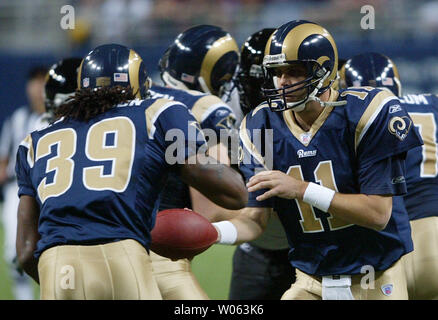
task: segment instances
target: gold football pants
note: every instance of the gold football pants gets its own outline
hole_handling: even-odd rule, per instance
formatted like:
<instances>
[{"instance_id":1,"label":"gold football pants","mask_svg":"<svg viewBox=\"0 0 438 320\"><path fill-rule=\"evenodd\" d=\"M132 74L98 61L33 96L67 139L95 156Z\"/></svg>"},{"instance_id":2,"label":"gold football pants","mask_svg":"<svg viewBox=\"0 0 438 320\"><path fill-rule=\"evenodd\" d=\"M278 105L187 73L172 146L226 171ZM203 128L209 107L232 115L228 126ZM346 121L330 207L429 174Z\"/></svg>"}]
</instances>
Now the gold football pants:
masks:
<instances>
[{"instance_id":1,"label":"gold football pants","mask_svg":"<svg viewBox=\"0 0 438 320\"><path fill-rule=\"evenodd\" d=\"M182 259L175 261L161 256L151 251L150 251L153 273L161 294L164 300L208 300L209 298L202 288L191 270L191 262L187 259Z\"/></svg>"},{"instance_id":2,"label":"gold football pants","mask_svg":"<svg viewBox=\"0 0 438 320\"><path fill-rule=\"evenodd\" d=\"M404 272L403 263L399 260L388 269L384 271L378 271L374 273L374 277L370 277L371 273L360 274L351 276L351 292L355 300L408 300L407 286ZM320 277L311 276L297 269L296 270L296 281L282 296L281 300L322 300L322 282ZM390 291L386 291L385 288L391 288Z\"/></svg>"},{"instance_id":3,"label":"gold football pants","mask_svg":"<svg viewBox=\"0 0 438 320\"><path fill-rule=\"evenodd\" d=\"M162 300L158 287L152 274L151 261L146 249L135 240L129 239L100 245L62 245L53 247L44 251L39 260L38 269L40 281L40 297L44 300L64 300L68 299L87 300L120 300L124 299L135 300Z\"/></svg>"},{"instance_id":4,"label":"gold football pants","mask_svg":"<svg viewBox=\"0 0 438 320\"><path fill-rule=\"evenodd\" d=\"M414 250L402 258L404 263L407 281L409 297L410 300L425 300L438 299L438 217L429 217L411 221L412 238L414 245Z\"/></svg>"}]
</instances>

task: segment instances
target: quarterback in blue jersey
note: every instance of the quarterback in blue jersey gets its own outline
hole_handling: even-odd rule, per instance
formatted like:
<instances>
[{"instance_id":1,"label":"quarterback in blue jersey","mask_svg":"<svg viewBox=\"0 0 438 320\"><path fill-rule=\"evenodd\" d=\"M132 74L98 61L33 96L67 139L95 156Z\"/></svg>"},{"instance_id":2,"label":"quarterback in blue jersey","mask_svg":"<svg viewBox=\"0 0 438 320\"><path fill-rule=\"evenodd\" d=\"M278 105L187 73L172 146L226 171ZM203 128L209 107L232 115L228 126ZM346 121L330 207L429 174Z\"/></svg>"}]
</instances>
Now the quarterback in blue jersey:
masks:
<instances>
[{"instance_id":1,"label":"quarterback in blue jersey","mask_svg":"<svg viewBox=\"0 0 438 320\"><path fill-rule=\"evenodd\" d=\"M229 153L227 149L228 139L233 134L237 145L237 131L234 127L235 119L234 111L228 105L218 97L224 91L224 87L231 79L238 65L239 57L238 47L234 39L230 34L219 27L210 25L197 25L182 32L164 53L159 63L161 77L165 86L152 85L150 92L152 98L164 98L184 103L193 114L195 118L199 123L208 142L209 147L208 154L225 165L230 165ZM153 271L164 300L194 300L208 299L207 295L201 287L191 270L190 260L186 259L174 261L151 252ZM231 218L237 212L232 212L214 204L194 188L190 187L174 174L170 173L159 198L159 210L174 208L189 208L201 214L212 222ZM182 50L181 44L185 48L191 50Z\"/></svg>"},{"instance_id":2,"label":"quarterback in blue jersey","mask_svg":"<svg viewBox=\"0 0 438 320\"><path fill-rule=\"evenodd\" d=\"M424 142L423 146L412 149L407 153L406 164L406 181L408 193L403 197L411 223L414 250L403 258L405 265L409 296L410 299L438 299L438 251L435 240L438 236L438 169L437 165L438 159L437 150L438 132L437 128L438 118L438 96L431 94L411 94L402 96L400 77L395 63L388 57L379 53L363 53L348 60L340 75L345 86L365 85L375 87L387 88L400 97L400 106L407 110Z\"/></svg>"},{"instance_id":3,"label":"quarterback in blue jersey","mask_svg":"<svg viewBox=\"0 0 438 320\"><path fill-rule=\"evenodd\" d=\"M279 300L283 294L295 280L295 270L290 264L288 258L289 247L285 233L277 214L272 214L269 219L262 235L253 241L242 243L235 250L233 256L233 266L231 278L229 300ZM276 30L273 28L265 28L254 33L246 39L241 48L241 58L236 79L239 95L240 105L244 115L248 114L264 101L264 97L261 88L264 83L262 65L265 47L270 35Z\"/></svg>"},{"instance_id":4,"label":"quarterback in blue jersey","mask_svg":"<svg viewBox=\"0 0 438 320\"><path fill-rule=\"evenodd\" d=\"M412 120L403 108L393 110L392 106L399 104L397 97L387 91L369 88L335 91L331 86L336 77L338 60L335 42L328 31L315 23L304 21L292 21L279 27L268 40L264 60L266 79L272 81L276 89L264 89L267 101L249 113L243 121L240 130L242 149L240 168L245 176L250 197L247 206L237 218L230 220L230 224L220 230L219 243L234 243L252 239L260 234L271 212L277 212L286 232L290 248L289 260L296 269L296 282L283 294L282 299L408 299L406 283L400 258L412 250L409 221L400 196L406 192L404 158L407 151L420 145L422 141L412 127ZM363 271L374 270L372 286L361 286Z\"/></svg>"},{"instance_id":5,"label":"quarterback in blue jersey","mask_svg":"<svg viewBox=\"0 0 438 320\"><path fill-rule=\"evenodd\" d=\"M82 60L78 76L78 90L73 97L55 110L57 121L45 128L30 134L21 144L17 156L16 171L19 183L20 206L18 212L17 251L20 264L40 285L42 299L162 299L153 275L149 256L150 232L155 222L153 209L166 175L172 168L178 171L182 180L200 190L211 200L229 209L238 209L245 204L246 191L239 174L223 165L193 163L206 143L193 116L184 104L164 99L140 100L147 96L148 78L142 59L135 51L116 44L98 46ZM176 151L176 160L166 149L176 141L165 136L171 130L183 131L184 149Z\"/></svg>"}]
</instances>

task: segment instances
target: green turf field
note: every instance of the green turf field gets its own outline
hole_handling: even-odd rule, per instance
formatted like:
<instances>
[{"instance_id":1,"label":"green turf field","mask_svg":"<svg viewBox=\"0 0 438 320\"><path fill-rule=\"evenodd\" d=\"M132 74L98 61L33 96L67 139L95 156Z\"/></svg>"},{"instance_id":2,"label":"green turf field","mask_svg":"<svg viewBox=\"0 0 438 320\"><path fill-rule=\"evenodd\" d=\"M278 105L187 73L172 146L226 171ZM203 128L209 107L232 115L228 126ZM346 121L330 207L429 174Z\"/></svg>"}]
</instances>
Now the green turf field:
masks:
<instances>
[{"instance_id":1,"label":"green turf field","mask_svg":"<svg viewBox=\"0 0 438 320\"><path fill-rule=\"evenodd\" d=\"M12 283L11 279L9 275L9 270L4 258L3 252L4 248L4 236L3 227L0 221L0 300L11 300L15 299L12 292L11 287ZM35 282L34 290L34 294L35 298L39 298L39 287ZM2 203L0 203L0 218L1 216L1 211Z\"/></svg>"},{"instance_id":2,"label":"green turf field","mask_svg":"<svg viewBox=\"0 0 438 320\"><path fill-rule=\"evenodd\" d=\"M218 300L226 300L228 296L232 264L232 255L235 249L235 246L215 245L196 257L192 260L192 269L202 287L211 299ZM3 229L0 222L0 300L9 300L14 299L11 289L11 282L6 264L3 257ZM35 297L38 297L39 286L35 285ZM0 202L0 209L2 205Z\"/></svg>"},{"instance_id":3,"label":"green turf field","mask_svg":"<svg viewBox=\"0 0 438 320\"><path fill-rule=\"evenodd\" d=\"M3 234L3 228L0 222L0 300L10 300L14 298L11 289L11 284L10 277L9 277L6 263L4 259L3 252L4 247L3 244L4 237ZM0 204L0 208L2 206L1 202ZM0 210L0 214L1 216L1 212Z\"/></svg>"},{"instance_id":4,"label":"green turf field","mask_svg":"<svg viewBox=\"0 0 438 320\"><path fill-rule=\"evenodd\" d=\"M192 270L199 281L202 287L211 299L216 300L227 300L228 298L229 288L231 276L232 264L232 256L237 246L217 245L213 245L213 246L201 254L195 257L192 262Z\"/></svg>"}]
</instances>

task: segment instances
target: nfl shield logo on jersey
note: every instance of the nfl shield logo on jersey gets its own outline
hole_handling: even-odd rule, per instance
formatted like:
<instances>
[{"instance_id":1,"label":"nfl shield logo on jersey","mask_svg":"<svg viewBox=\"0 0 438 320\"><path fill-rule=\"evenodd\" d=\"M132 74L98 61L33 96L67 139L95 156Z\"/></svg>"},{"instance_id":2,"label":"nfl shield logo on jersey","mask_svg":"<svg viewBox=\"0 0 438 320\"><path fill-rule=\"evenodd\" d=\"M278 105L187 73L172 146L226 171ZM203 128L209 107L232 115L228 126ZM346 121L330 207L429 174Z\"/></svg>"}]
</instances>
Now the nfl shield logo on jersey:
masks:
<instances>
[{"instance_id":1,"label":"nfl shield logo on jersey","mask_svg":"<svg viewBox=\"0 0 438 320\"><path fill-rule=\"evenodd\" d=\"M389 296L392 294L393 290L393 284L388 284L381 286L381 289L384 295Z\"/></svg>"},{"instance_id":2,"label":"nfl shield logo on jersey","mask_svg":"<svg viewBox=\"0 0 438 320\"><path fill-rule=\"evenodd\" d=\"M304 144L308 144L310 142L311 138L311 134L307 132L300 134L301 143L302 142Z\"/></svg>"}]
</instances>

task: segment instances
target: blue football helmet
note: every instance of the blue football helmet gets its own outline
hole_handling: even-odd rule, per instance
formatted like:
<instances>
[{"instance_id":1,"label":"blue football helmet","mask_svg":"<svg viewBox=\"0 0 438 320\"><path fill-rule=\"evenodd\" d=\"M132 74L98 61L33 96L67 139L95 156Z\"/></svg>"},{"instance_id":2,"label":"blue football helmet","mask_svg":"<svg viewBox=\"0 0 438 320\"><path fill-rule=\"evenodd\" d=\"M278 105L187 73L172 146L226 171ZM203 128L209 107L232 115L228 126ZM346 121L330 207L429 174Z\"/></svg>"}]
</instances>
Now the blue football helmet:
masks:
<instances>
[{"instance_id":1,"label":"blue football helmet","mask_svg":"<svg viewBox=\"0 0 438 320\"><path fill-rule=\"evenodd\" d=\"M230 82L236 71L239 61L239 50L236 41L230 34L219 27L210 25L199 25L190 28L178 35L174 41L168 48L160 60L159 65L162 80L167 85L171 87L186 90L197 90L203 92L220 96L224 94L224 85Z\"/></svg>"},{"instance_id":2,"label":"blue football helmet","mask_svg":"<svg viewBox=\"0 0 438 320\"><path fill-rule=\"evenodd\" d=\"M87 88L95 89L101 87L115 87L113 86L131 87L136 98L143 99L147 96L148 90L150 86L150 81L142 58L133 50L122 45L114 44L105 44L97 47L90 52L82 61L78 74L78 89Z\"/></svg>"},{"instance_id":3,"label":"blue football helmet","mask_svg":"<svg viewBox=\"0 0 438 320\"><path fill-rule=\"evenodd\" d=\"M336 45L334 39L326 29L315 23L303 20L295 20L282 25L274 32L268 41L265 50L265 54L263 62L264 69L265 83L262 89L271 110L276 111L282 111L290 109L298 112L304 110L306 103L310 101L319 101L323 106L332 105L341 105L341 103L333 102L323 102L318 97L331 87L337 76L338 62L338 54ZM278 68L288 67L297 66L304 69L306 73L305 80L299 82L294 84L281 87L277 85L278 73ZM302 91L304 88L307 92L306 96L298 101L292 102L287 102L286 97L298 91ZM275 88L271 89L273 83Z\"/></svg>"},{"instance_id":4,"label":"blue football helmet","mask_svg":"<svg viewBox=\"0 0 438 320\"><path fill-rule=\"evenodd\" d=\"M383 54L377 53L364 53L355 56L348 60L342 68L340 72L341 82L340 80L341 86L345 88L348 87L367 86L385 88L391 90L394 95L401 96L402 92L401 84L399 74L396 66L392 60Z\"/></svg>"}]
</instances>

